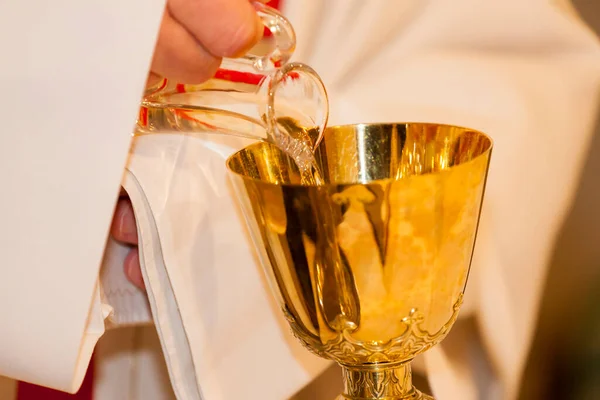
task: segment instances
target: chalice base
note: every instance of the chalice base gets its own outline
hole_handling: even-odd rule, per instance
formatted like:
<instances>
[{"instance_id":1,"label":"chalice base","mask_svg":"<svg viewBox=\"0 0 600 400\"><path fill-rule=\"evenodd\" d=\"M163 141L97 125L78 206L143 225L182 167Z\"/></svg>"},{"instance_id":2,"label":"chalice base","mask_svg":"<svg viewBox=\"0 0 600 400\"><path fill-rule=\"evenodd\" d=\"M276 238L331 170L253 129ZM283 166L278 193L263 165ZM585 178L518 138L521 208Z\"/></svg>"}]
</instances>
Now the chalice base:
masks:
<instances>
[{"instance_id":1,"label":"chalice base","mask_svg":"<svg viewBox=\"0 0 600 400\"><path fill-rule=\"evenodd\" d=\"M344 386L344 393L339 396L336 400L435 400L430 396L422 393L412 385L412 375L410 362L392 365L342 366Z\"/></svg>"}]
</instances>

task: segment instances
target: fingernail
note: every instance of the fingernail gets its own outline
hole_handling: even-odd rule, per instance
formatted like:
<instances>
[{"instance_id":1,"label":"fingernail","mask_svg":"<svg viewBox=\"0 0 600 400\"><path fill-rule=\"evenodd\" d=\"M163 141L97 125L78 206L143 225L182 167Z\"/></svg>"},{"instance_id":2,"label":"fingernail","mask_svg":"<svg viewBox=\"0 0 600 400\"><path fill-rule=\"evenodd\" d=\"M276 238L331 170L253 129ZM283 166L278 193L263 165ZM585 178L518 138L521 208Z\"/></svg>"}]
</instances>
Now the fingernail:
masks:
<instances>
[{"instance_id":1,"label":"fingernail","mask_svg":"<svg viewBox=\"0 0 600 400\"><path fill-rule=\"evenodd\" d=\"M125 236L129 238L137 234L136 230L136 226L134 214L131 206L123 206L120 217L119 228L120 232Z\"/></svg>"},{"instance_id":2,"label":"fingernail","mask_svg":"<svg viewBox=\"0 0 600 400\"><path fill-rule=\"evenodd\" d=\"M141 267L139 259L139 250L133 249L128 255L125 261L125 272L130 282L139 288L145 290L145 286L142 275L141 271Z\"/></svg>"},{"instance_id":3,"label":"fingernail","mask_svg":"<svg viewBox=\"0 0 600 400\"><path fill-rule=\"evenodd\" d=\"M267 5L267 4L270 0L263 1L259 0L256 0L253 2L252 3L254 7L257 11L263 10Z\"/></svg>"}]
</instances>

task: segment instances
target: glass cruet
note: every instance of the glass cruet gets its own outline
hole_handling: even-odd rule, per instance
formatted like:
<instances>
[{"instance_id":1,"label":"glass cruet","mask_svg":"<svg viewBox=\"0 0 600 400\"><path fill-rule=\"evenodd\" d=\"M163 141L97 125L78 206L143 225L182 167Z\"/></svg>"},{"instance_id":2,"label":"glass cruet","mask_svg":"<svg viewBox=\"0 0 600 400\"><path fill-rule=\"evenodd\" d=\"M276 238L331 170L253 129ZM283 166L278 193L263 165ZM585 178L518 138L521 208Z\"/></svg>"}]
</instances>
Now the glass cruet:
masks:
<instances>
[{"instance_id":1,"label":"glass cruet","mask_svg":"<svg viewBox=\"0 0 600 400\"><path fill-rule=\"evenodd\" d=\"M323 83L317 73L307 65L290 61L296 46L295 32L290 22L277 11L267 6L260 6L257 12L267 29L263 40L248 53L240 58L224 58L220 67L213 78L201 84L183 84L163 79L145 90L134 134L173 133L193 134L206 133L232 135L269 142L280 145L291 137L305 136L303 142L314 148L319 142L327 122L329 109L327 93Z\"/></svg>"}]
</instances>

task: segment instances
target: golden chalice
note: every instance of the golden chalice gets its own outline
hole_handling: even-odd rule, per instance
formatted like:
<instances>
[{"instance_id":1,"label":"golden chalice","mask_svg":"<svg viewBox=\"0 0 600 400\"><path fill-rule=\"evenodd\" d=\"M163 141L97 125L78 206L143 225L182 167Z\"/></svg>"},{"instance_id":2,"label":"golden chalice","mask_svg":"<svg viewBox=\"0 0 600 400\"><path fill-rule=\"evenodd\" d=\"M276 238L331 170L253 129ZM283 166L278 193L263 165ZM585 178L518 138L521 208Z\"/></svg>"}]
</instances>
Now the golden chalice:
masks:
<instances>
[{"instance_id":1,"label":"golden chalice","mask_svg":"<svg viewBox=\"0 0 600 400\"><path fill-rule=\"evenodd\" d=\"M457 318L469 272L492 147L491 138L474 130L453 126L418 123L395 124L365 124L329 127L315 153L324 185L304 185L295 163L276 147L266 142L254 144L234 154L227 162L231 177L265 269L284 313L295 335L309 350L322 357L334 360L343 367L345 391L338 399L431 399L412 386L410 363L413 358L443 340Z\"/></svg>"}]
</instances>

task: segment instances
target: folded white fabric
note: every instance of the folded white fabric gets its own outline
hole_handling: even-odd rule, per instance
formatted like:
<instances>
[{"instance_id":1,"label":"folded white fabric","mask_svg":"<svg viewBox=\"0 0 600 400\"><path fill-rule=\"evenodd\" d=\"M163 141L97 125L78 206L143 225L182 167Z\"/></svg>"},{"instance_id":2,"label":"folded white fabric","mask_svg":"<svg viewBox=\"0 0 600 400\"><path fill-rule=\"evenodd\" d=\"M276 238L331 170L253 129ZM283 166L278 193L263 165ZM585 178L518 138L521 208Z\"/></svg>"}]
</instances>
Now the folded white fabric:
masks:
<instances>
[{"instance_id":1,"label":"folded white fabric","mask_svg":"<svg viewBox=\"0 0 600 400\"><path fill-rule=\"evenodd\" d=\"M137 220L140 243L140 259L153 318L158 331L174 390L179 400L225 400L238 398L285 399L318 375L329 364L306 352L292 337L268 291L237 211L237 206L228 186L225 162L227 156L248 141L211 136L207 141L197 137L164 134L136 138L123 185L131 198ZM143 294L132 289L115 259L107 262L103 271L102 280L106 299L115 309L111 320L120 324L143 322Z\"/></svg>"}]
</instances>

